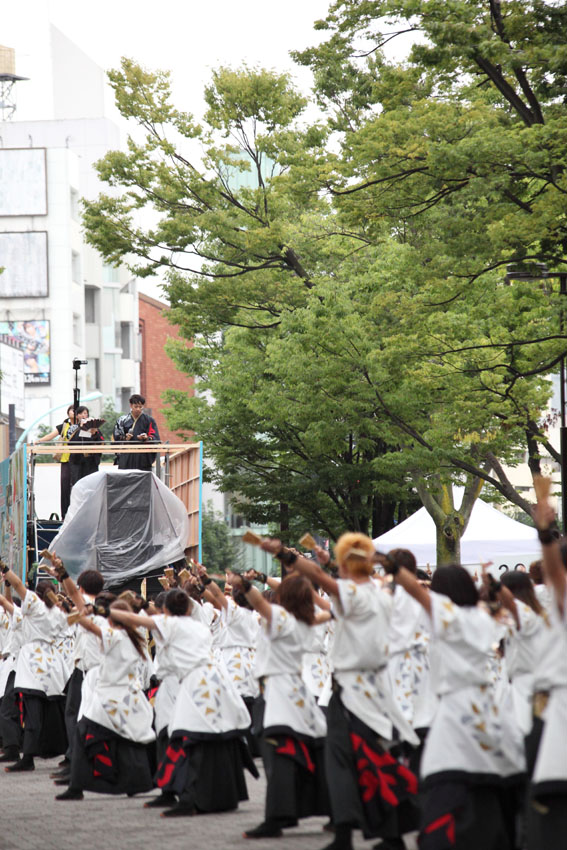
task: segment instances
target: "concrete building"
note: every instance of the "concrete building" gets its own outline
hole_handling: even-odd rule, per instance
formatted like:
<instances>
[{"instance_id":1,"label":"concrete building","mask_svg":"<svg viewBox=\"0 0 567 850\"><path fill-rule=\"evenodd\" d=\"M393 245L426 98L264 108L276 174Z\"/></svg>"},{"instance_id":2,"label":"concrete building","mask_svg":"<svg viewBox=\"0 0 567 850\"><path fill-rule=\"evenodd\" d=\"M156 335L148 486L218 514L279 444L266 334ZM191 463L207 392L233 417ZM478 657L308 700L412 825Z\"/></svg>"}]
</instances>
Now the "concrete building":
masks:
<instances>
[{"instance_id":1,"label":"concrete building","mask_svg":"<svg viewBox=\"0 0 567 850\"><path fill-rule=\"evenodd\" d=\"M27 69L29 80L17 83L28 96L37 85L44 99L37 120L19 120L18 109L13 120L0 123L0 266L5 269L0 278L0 332L20 344L24 352L25 407L23 424L28 425L49 408L72 402L73 358L89 361L80 371L81 394L100 390L103 399L89 405L98 414L105 399L110 398L117 409L124 409L130 394L139 389L139 362L137 282L124 267L112 268L85 242L80 223L80 198L95 198L102 188L93 164L108 151L121 147L120 127L105 115L105 76L103 70L43 17L30 28L30 38L21 51L28 57L34 49L41 58L43 72L36 77ZM60 410L44 423L53 425L61 419Z\"/></svg>"}]
</instances>

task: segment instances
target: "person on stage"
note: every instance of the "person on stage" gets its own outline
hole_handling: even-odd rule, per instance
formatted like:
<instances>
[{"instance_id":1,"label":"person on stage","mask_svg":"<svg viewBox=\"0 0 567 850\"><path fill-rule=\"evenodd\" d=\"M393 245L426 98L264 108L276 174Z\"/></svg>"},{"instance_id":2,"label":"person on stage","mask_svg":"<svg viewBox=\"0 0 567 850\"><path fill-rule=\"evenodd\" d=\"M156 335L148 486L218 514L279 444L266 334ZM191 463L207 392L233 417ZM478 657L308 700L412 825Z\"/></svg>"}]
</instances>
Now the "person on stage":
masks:
<instances>
[{"instance_id":1,"label":"person on stage","mask_svg":"<svg viewBox=\"0 0 567 850\"><path fill-rule=\"evenodd\" d=\"M84 429L83 424L89 419L89 411L87 407L82 405L77 408L77 425L70 429L69 444L74 446L79 445L90 446L98 442L103 442L104 438L101 431L97 428ZM79 453L72 453L69 460L70 468L71 488L75 485L77 481L98 470L102 455L98 453L83 454Z\"/></svg>"},{"instance_id":2,"label":"person on stage","mask_svg":"<svg viewBox=\"0 0 567 850\"><path fill-rule=\"evenodd\" d=\"M61 511L61 519L64 519L69 507L71 488L71 468L69 463L70 455L68 452L63 452L59 455L60 469L60 489ZM66 445L68 441L68 434L70 427L75 423L75 415L74 406L70 405L67 409L67 418L47 434L42 437L35 440L35 444L46 442L59 438ZM58 452L54 451L54 457Z\"/></svg>"},{"instance_id":3,"label":"person on stage","mask_svg":"<svg viewBox=\"0 0 567 850\"><path fill-rule=\"evenodd\" d=\"M145 444L149 442L159 442L160 438L156 422L150 415L144 412L145 398L137 393L129 398L130 412L120 417L115 424L113 436L114 441L128 445L133 444ZM156 457L156 453L148 452L119 452L117 456L118 469L129 470L135 469L145 471L150 471Z\"/></svg>"}]
</instances>

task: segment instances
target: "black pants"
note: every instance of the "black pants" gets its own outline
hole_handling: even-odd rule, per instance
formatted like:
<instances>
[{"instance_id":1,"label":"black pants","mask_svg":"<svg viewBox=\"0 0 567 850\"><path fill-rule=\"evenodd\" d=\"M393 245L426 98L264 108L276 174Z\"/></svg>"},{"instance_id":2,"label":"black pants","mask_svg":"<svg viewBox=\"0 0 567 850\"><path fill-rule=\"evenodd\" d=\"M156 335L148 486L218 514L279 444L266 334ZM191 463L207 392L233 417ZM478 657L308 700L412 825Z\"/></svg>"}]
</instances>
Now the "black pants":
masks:
<instances>
[{"instance_id":1,"label":"black pants","mask_svg":"<svg viewBox=\"0 0 567 850\"><path fill-rule=\"evenodd\" d=\"M61 514L61 519L64 519L70 504L71 482L71 477L70 472L71 464L67 461L60 464L61 469L60 482Z\"/></svg>"},{"instance_id":2,"label":"black pants","mask_svg":"<svg viewBox=\"0 0 567 850\"><path fill-rule=\"evenodd\" d=\"M75 730L81 702L81 694L82 684L84 676L83 671L76 667L73 671L68 683L66 700L65 705L65 724L68 742L68 747L66 753L66 757L71 761L73 745L75 738Z\"/></svg>"},{"instance_id":3,"label":"black pants","mask_svg":"<svg viewBox=\"0 0 567 850\"><path fill-rule=\"evenodd\" d=\"M23 694L24 720L23 755L38 756L46 758L64 754L67 748L67 739L64 720L64 697L58 697L50 700L43 696L27 693Z\"/></svg>"},{"instance_id":4,"label":"black pants","mask_svg":"<svg viewBox=\"0 0 567 850\"><path fill-rule=\"evenodd\" d=\"M88 458L78 462L69 462L70 468L70 477L71 487L73 487L77 482L79 480L94 472L98 472L99 462L94 463Z\"/></svg>"},{"instance_id":5,"label":"black pants","mask_svg":"<svg viewBox=\"0 0 567 850\"><path fill-rule=\"evenodd\" d=\"M21 750L22 742L22 728L20 722L20 714L17 694L14 690L15 671L12 671L9 675L0 708L0 732L3 743L3 748L10 747L16 747Z\"/></svg>"}]
</instances>

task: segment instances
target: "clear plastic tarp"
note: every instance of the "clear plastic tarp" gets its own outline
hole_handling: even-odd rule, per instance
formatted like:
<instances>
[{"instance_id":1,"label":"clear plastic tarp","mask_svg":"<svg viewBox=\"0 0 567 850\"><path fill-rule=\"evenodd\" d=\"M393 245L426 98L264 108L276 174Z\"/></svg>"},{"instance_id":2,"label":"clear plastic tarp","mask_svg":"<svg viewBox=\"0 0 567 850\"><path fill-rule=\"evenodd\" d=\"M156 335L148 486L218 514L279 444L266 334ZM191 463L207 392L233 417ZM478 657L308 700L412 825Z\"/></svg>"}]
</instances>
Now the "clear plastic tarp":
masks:
<instances>
[{"instance_id":1,"label":"clear plastic tarp","mask_svg":"<svg viewBox=\"0 0 567 850\"><path fill-rule=\"evenodd\" d=\"M104 576L106 585L115 585L165 566L183 557L188 538L189 523L185 504L151 472L127 470L120 471L113 467L89 475L78 481L72 489L70 506L64 522L49 548L61 557L70 575L75 577L84 569L98 569Z\"/></svg>"}]
</instances>

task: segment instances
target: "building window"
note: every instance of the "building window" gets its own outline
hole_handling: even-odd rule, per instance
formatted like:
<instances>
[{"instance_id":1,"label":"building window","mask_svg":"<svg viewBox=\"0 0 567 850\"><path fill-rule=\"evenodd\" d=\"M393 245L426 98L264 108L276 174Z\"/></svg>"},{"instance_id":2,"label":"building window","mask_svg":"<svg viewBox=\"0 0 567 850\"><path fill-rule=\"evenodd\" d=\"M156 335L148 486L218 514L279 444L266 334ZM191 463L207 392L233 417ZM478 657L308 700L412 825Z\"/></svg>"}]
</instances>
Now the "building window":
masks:
<instances>
[{"instance_id":1,"label":"building window","mask_svg":"<svg viewBox=\"0 0 567 850\"><path fill-rule=\"evenodd\" d=\"M73 313L73 341L75 345L79 346L82 344L81 321L80 315Z\"/></svg>"},{"instance_id":2,"label":"building window","mask_svg":"<svg viewBox=\"0 0 567 850\"><path fill-rule=\"evenodd\" d=\"M97 289L91 287L85 287L85 320L86 324L96 324Z\"/></svg>"},{"instance_id":3,"label":"building window","mask_svg":"<svg viewBox=\"0 0 567 850\"><path fill-rule=\"evenodd\" d=\"M89 358L88 362L85 368L86 376L86 387L89 392L98 389L100 385L99 362L99 358Z\"/></svg>"},{"instance_id":4,"label":"building window","mask_svg":"<svg viewBox=\"0 0 567 850\"><path fill-rule=\"evenodd\" d=\"M132 327L131 323L121 322L121 339L122 357L126 359L131 359L132 355Z\"/></svg>"},{"instance_id":5,"label":"building window","mask_svg":"<svg viewBox=\"0 0 567 850\"><path fill-rule=\"evenodd\" d=\"M70 188L70 212L71 218L75 221L79 221L79 195L76 189Z\"/></svg>"},{"instance_id":6,"label":"building window","mask_svg":"<svg viewBox=\"0 0 567 850\"><path fill-rule=\"evenodd\" d=\"M119 267L108 263L103 263L103 283L118 283L120 278L119 277Z\"/></svg>"},{"instance_id":7,"label":"building window","mask_svg":"<svg viewBox=\"0 0 567 850\"><path fill-rule=\"evenodd\" d=\"M72 251L71 261L72 267L72 280L77 283L81 283L81 269L80 256L78 252Z\"/></svg>"},{"instance_id":8,"label":"building window","mask_svg":"<svg viewBox=\"0 0 567 850\"><path fill-rule=\"evenodd\" d=\"M121 392L121 408L124 412L129 410L129 399L133 391L131 388L123 388Z\"/></svg>"}]
</instances>

